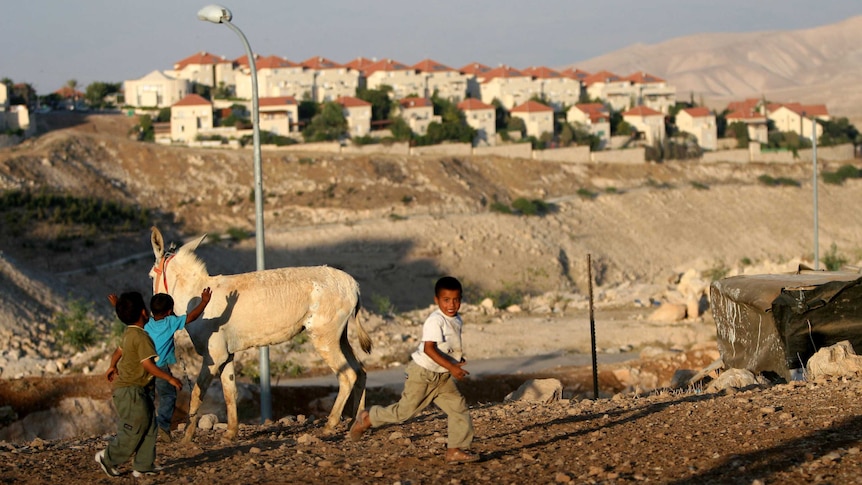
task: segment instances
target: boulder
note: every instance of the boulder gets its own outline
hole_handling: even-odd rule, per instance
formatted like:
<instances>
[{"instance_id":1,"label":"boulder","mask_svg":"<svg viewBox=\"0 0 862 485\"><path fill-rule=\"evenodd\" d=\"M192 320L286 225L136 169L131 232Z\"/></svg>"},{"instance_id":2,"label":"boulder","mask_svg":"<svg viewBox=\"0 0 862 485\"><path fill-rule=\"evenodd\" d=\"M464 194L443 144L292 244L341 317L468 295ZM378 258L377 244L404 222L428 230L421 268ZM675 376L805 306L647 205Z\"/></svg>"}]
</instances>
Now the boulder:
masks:
<instances>
[{"instance_id":1,"label":"boulder","mask_svg":"<svg viewBox=\"0 0 862 485\"><path fill-rule=\"evenodd\" d=\"M854 375L862 369L862 358L856 354L850 342L845 340L833 345L819 350L809 359L806 367L807 373L807 378L812 380L821 377L837 377Z\"/></svg>"},{"instance_id":2,"label":"boulder","mask_svg":"<svg viewBox=\"0 0 862 485\"><path fill-rule=\"evenodd\" d=\"M685 304L669 303L663 303L660 307L653 312L648 318L649 321L654 322L678 322L685 319L687 315L687 307Z\"/></svg>"},{"instance_id":3,"label":"boulder","mask_svg":"<svg viewBox=\"0 0 862 485\"><path fill-rule=\"evenodd\" d=\"M516 390L506 396L504 401L518 401L548 403L558 401L562 398L562 383L557 379L550 378L546 379L531 379L525 382Z\"/></svg>"},{"instance_id":4,"label":"boulder","mask_svg":"<svg viewBox=\"0 0 862 485\"><path fill-rule=\"evenodd\" d=\"M722 373L714 380L710 382L706 389L707 392L716 392L731 388L744 388L750 386L759 384L757 377L751 371L744 369L729 369Z\"/></svg>"}]
</instances>

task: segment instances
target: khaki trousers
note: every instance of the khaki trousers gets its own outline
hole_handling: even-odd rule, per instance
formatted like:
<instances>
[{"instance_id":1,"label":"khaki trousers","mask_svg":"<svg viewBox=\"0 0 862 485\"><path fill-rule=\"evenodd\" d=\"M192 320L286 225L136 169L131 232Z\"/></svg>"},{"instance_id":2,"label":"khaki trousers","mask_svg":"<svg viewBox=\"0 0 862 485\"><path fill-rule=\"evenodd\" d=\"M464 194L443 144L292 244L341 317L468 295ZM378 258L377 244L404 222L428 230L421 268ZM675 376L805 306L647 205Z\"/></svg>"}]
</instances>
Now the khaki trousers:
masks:
<instances>
[{"instance_id":1,"label":"khaki trousers","mask_svg":"<svg viewBox=\"0 0 862 485\"><path fill-rule=\"evenodd\" d=\"M474 436L472 421L464 398L458 390L449 372L441 373L426 370L411 360L406 369L407 379L399 402L385 407L377 406L370 407L369 414L372 427L378 427L387 424L403 422L416 415L433 402L448 416L448 448L469 448Z\"/></svg>"},{"instance_id":2,"label":"khaki trousers","mask_svg":"<svg viewBox=\"0 0 862 485\"><path fill-rule=\"evenodd\" d=\"M144 472L153 470L156 451L157 428L153 402L150 396L150 390L134 386L115 389L113 393L113 400L119 419L116 437L110 442L105 452L105 463L113 468L124 463L133 457L133 470Z\"/></svg>"}]
</instances>

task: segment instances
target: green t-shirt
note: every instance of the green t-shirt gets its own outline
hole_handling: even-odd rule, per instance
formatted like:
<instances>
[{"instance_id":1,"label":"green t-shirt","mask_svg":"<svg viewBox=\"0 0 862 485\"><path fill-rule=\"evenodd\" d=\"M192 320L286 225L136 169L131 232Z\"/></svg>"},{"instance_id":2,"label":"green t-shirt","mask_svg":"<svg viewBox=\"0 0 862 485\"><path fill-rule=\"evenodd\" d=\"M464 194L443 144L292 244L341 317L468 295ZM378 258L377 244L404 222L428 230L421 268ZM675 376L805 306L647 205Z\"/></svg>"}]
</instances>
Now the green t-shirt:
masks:
<instances>
[{"instance_id":1,"label":"green t-shirt","mask_svg":"<svg viewBox=\"0 0 862 485\"><path fill-rule=\"evenodd\" d=\"M117 365L118 376L113 383L114 389L133 386L146 387L154 377L144 369L142 362L157 355L152 340L143 328L135 326L127 326L122 340L122 356Z\"/></svg>"}]
</instances>

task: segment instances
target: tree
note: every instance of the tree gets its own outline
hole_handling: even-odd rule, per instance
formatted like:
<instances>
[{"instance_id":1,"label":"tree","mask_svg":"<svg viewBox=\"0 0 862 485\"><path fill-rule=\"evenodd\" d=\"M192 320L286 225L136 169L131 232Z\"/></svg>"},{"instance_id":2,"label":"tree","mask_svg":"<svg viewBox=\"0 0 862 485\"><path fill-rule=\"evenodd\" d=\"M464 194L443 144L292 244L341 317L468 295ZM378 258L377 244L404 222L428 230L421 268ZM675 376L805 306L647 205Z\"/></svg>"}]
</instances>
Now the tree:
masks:
<instances>
[{"instance_id":1,"label":"tree","mask_svg":"<svg viewBox=\"0 0 862 485\"><path fill-rule=\"evenodd\" d=\"M105 102L105 98L111 95L119 93L121 89L120 83L93 82L85 89L85 98L88 104L93 107L100 108L107 107L110 103Z\"/></svg>"},{"instance_id":2,"label":"tree","mask_svg":"<svg viewBox=\"0 0 862 485\"><path fill-rule=\"evenodd\" d=\"M746 123L740 122L732 122L727 128L726 132L732 134L737 141L737 148L744 148L748 147L750 140L748 132L748 127Z\"/></svg>"},{"instance_id":3,"label":"tree","mask_svg":"<svg viewBox=\"0 0 862 485\"><path fill-rule=\"evenodd\" d=\"M382 85L377 89L371 89L363 88L357 90L357 97L372 104L372 121L379 121L388 120L392 107L392 102L391 95L393 88L387 85Z\"/></svg>"},{"instance_id":4,"label":"tree","mask_svg":"<svg viewBox=\"0 0 862 485\"><path fill-rule=\"evenodd\" d=\"M321 111L312 118L309 124L302 133L305 140L311 142L337 140L346 135L347 135L347 122L344 116L341 105L334 102L327 102L323 104Z\"/></svg>"},{"instance_id":5,"label":"tree","mask_svg":"<svg viewBox=\"0 0 862 485\"><path fill-rule=\"evenodd\" d=\"M824 129L818 141L819 145L828 146L849 143L857 144L861 142L860 133L854 125L849 123L849 121L845 116L834 120L826 121L818 120L818 124Z\"/></svg>"},{"instance_id":6,"label":"tree","mask_svg":"<svg viewBox=\"0 0 862 485\"><path fill-rule=\"evenodd\" d=\"M393 119L389 127L391 133L393 137L396 141L407 141L413 138L413 133L411 129L408 124L402 117L398 116Z\"/></svg>"}]
</instances>

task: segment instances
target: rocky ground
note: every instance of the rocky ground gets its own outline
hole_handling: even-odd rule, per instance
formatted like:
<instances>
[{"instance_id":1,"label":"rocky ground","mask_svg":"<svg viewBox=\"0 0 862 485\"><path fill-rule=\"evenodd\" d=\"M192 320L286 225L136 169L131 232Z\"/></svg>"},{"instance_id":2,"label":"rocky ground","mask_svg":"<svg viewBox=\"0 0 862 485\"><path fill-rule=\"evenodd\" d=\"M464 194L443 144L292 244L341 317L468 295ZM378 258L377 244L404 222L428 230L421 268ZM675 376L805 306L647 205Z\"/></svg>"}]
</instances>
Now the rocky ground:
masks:
<instances>
[{"instance_id":1,"label":"rocky ground","mask_svg":"<svg viewBox=\"0 0 862 485\"><path fill-rule=\"evenodd\" d=\"M457 484L480 483L754 483L859 483L862 470L861 380L857 377L829 381L795 382L764 389L754 387L711 394L700 392L658 392L639 397L620 395L612 399L559 401L552 403L477 403L471 410L477 435L473 448L483 457L478 463L445 467L445 416L433 409L402 425L371 430L359 443L346 441L343 434L325 436L319 423L302 417L288 417L274 423L242 426L237 441L227 444L219 442L220 430L200 431L193 446L177 442L158 445L158 463L165 469L154 476L134 481L145 483L381 483L396 484L446 483ZM7 483L100 483L132 481L129 469L118 479L108 479L92 459L95 452L106 446L107 435L48 441L37 440L24 444L0 443L0 481Z\"/></svg>"},{"instance_id":2,"label":"rocky ground","mask_svg":"<svg viewBox=\"0 0 862 485\"><path fill-rule=\"evenodd\" d=\"M700 370L718 357L705 289L713 277L746 272L784 272L810 260L810 162L772 166L673 163L630 166L574 166L525 160L331 156L265 151L267 266L327 264L345 269L360 281L366 311L362 314L377 348L365 361L370 368L389 368L405 361L430 302L427 288L436 277L451 272L468 286L465 335L468 359L560 353L583 354L589 351L587 257L593 279L599 353L632 358L599 367L600 400L592 400L590 367L547 369L540 374L484 376L462 386L473 410L481 462L459 467L442 467L446 423L434 409L404 425L372 431L360 444L346 443L342 434L324 436L318 418L324 414L330 389L283 387L284 401L301 403L274 407L277 422L257 426L254 385L238 441L220 444L220 430L202 431L195 445L160 444L159 461L166 469L149 482L273 483L346 481L352 483L604 482L715 483L852 483L860 471L858 411L859 376L707 393L703 387L670 388L679 372ZM21 419L0 416L7 441L0 442L0 483L107 482L92 457L111 435L109 392L100 374L112 349L110 341L77 353L56 343L53 317L76 299L94 303L92 315L107 333L112 318L104 295L128 287L150 292L146 275L152 263L147 227L105 235L43 223L20 231L0 231L0 410L6 402ZM149 208L152 222L174 241L253 228L250 153L162 147L127 140L130 120L116 116L63 116L51 120L53 130L20 146L0 151L0 188L51 187L74 195L92 194ZM862 213L846 209L862 195L862 181L852 180L841 186L825 185L820 188L821 249L836 244L836 254L852 264L862 260ZM254 269L254 239L215 239L198 250L213 275ZM555 377L563 383L563 399L552 403L504 403L502 398L528 378ZM298 340L273 349L274 360L312 375L322 372L317 360ZM508 204L520 197L552 202L552 212L542 217L512 216L489 210L494 201ZM33 438L22 423L28 418L55 428L68 425L70 438ZM766 187L757 181L761 174L798 180L802 186ZM370 389L369 404L390 402L396 390ZM101 427L73 428L85 416L101 416ZM236 360L250 369L255 351L247 351ZM50 410L68 418L52 421L37 413ZM826 171L847 162L823 163Z\"/></svg>"}]
</instances>

